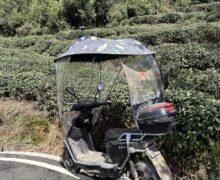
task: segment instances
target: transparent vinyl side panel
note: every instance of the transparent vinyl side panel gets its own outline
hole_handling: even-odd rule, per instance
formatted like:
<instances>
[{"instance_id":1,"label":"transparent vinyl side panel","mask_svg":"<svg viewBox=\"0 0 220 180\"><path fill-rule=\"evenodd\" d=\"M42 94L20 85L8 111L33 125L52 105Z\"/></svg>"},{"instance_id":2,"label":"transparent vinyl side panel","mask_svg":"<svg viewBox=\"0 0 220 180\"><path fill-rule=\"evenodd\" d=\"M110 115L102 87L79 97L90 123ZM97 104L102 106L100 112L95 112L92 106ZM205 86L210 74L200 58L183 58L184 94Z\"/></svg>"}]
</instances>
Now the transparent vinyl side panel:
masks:
<instances>
[{"instance_id":1,"label":"transparent vinyl side panel","mask_svg":"<svg viewBox=\"0 0 220 180\"><path fill-rule=\"evenodd\" d=\"M124 60L122 64L128 84L131 103L132 106L137 105L143 103L147 103L151 102L152 99L158 98L163 96L164 86L162 80L161 73L157 63L153 55L147 55L145 56L141 56L129 57L125 62Z\"/></svg>"},{"instance_id":2,"label":"transparent vinyl side panel","mask_svg":"<svg viewBox=\"0 0 220 180\"><path fill-rule=\"evenodd\" d=\"M91 59L90 61L72 61L69 59L65 59L56 63L56 69L57 91L57 102L59 114L60 121L64 134L65 134L70 125L67 123L72 121L72 119L78 115L78 112L68 112L71 106L79 101L90 100L95 100L101 102L105 102L106 99L121 69L121 65L118 60L104 61L95 61L95 59ZM67 92L67 88L71 89L76 96L72 95ZM99 109L96 109L94 118L97 118L99 113ZM98 90L98 88L101 84L101 90Z\"/></svg>"},{"instance_id":3,"label":"transparent vinyl side panel","mask_svg":"<svg viewBox=\"0 0 220 180\"><path fill-rule=\"evenodd\" d=\"M75 112L71 112L67 113L67 109L68 109L64 99L65 94L65 90L66 78L68 64L68 60L66 57L65 59L59 60L59 61L55 63L56 71L56 77L57 95L57 106L58 108L59 122L63 133L65 136L70 126L68 122L71 122L72 118L77 116L77 113Z\"/></svg>"}]
</instances>

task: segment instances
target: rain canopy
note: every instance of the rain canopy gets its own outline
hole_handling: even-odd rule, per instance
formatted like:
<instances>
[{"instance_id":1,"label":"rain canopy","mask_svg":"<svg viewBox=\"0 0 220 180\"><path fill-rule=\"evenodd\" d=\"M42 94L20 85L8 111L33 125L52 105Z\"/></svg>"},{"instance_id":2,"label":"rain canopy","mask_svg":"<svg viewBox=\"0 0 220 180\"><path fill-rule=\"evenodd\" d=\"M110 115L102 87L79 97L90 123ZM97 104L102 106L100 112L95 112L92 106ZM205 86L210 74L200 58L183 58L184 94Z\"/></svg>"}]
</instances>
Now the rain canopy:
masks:
<instances>
[{"instance_id":1,"label":"rain canopy","mask_svg":"<svg viewBox=\"0 0 220 180\"><path fill-rule=\"evenodd\" d=\"M61 124L65 121L71 121L75 112L68 112L68 110L72 104L77 103L78 100L94 100L104 102L106 99L110 91L112 86L117 78L120 71L123 67L128 84L130 97L132 105L145 102L160 95L163 87L161 80L160 71L157 65L157 63L154 57L154 53L147 48L140 42L133 39L120 39L114 40L94 37L82 37L78 39L70 46L68 50L55 59L57 79L57 85L58 107ZM66 93L66 88L71 88L77 96L77 98ZM98 91L97 89L102 89Z\"/></svg>"},{"instance_id":2,"label":"rain canopy","mask_svg":"<svg viewBox=\"0 0 220 180\"><path fill-rule=\"evenodd\" d=\"M110 57L115 58L118 56L139 55L150 54L155 54L147 48L140 42L133 39L119 39L115 40L102 38L92 36L90 37L82 37L78 39L71 45L67 51L62 54L57 58L54 60L56 61L65 57L67 57L72 56L72 60L73 59L85 58L93 56L96 56L96 58L102 61L105 60L105 57Z\"/></svg>"}]
</instances>

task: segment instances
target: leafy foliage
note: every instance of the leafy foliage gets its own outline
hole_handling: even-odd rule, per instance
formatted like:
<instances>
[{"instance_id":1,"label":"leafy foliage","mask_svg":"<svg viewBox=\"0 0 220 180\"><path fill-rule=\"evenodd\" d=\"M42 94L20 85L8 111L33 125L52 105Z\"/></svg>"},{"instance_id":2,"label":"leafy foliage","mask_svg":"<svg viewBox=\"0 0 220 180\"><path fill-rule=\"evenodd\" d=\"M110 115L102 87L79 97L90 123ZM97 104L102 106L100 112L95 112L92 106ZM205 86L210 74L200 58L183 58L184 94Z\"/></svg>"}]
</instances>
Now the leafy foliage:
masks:
<instances>
[{"instance_id":1,"label":"leafy foliage","mask_svg":"<svg viewBox=\"0 0 220 180\"><path fill-rule=\"evenodd\" d=\"M220 118L218 112L220 101L216 100L209 96L203 93L199 93L195 91L191 90L183 90L176 87L176 88L167 91L167 100L175 102L178 112L178 117L179 123L176 129L172 135L166 137L164 141L164 148L166 152L167 150L167 155L172 154L173 158L168 158L172 161L171 163L176 165L176 168L181 169L181 167L190 167L190 169L198 167L198 162L201 162L201 155L205 150L209 149L211 144L216 141L219 137ZM179 158L183 156L185 158Z\"/></svg>"}]
</instances>

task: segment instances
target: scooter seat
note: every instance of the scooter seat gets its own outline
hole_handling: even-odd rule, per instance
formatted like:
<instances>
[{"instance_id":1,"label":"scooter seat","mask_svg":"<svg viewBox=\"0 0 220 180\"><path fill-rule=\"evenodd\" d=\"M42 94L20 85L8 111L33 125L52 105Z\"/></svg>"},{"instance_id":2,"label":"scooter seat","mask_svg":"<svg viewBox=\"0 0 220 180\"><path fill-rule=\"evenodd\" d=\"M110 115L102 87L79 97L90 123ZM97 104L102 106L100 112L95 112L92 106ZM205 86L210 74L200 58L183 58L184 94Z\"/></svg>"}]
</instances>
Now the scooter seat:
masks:
<instances>
[{"instance_id":1,"label":"scooter seat","mask_svg":"<svg viewBox=\"0 0 220 180\"><path fill-rule=\"evenodd\" d=\"M121 135L124 133L140 133L140 131L136 128L111 128L113 129L109 129L106 133L105 136L105 140L108 141L110 141L118 139L120 136Z\"/></svg>"}]
</instances>

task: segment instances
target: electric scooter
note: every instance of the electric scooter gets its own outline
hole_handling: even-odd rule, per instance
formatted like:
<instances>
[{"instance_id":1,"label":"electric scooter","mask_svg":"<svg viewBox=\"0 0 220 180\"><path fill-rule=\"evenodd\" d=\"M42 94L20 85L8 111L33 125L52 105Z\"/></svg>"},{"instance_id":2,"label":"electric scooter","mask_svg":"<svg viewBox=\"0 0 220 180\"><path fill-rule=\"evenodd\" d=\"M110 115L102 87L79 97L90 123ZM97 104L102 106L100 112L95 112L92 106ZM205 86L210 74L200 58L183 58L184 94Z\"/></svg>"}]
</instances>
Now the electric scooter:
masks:
<instances>
[{"instance_id":1,"label":"electric scooter","mask_svg":"<svg viewBox=\"0 0 220 180\"><path fill-rule=\"evenodd\" d=\"M122 39L114 40L92 37L81 37L74 42L65 53L55 59L56 70L58 105L58 109L61 127L66 130L65 135L63 157L63 163L66 168L74 173L85 173L93 177L104 179L111 179L126 180L130 179L139 180L151 179L156 180L160 179L165 180L172 179L172 174L162 155L156 146L156 140L161 136L167 134L172 127L175 120L176 109L173 104L164 102L164 88L162 74L155 57L155 54L141 43L132 39ZM133 118L136 126L132 128L112 128L107 131L105 135L106 147L106 152L100 152L96 151L91 137L91 133L96 120L103 106L107 105L106 100L113 86L121 73L124 75L124 79L127 81Z\"/></svg>"}]
</instances>

